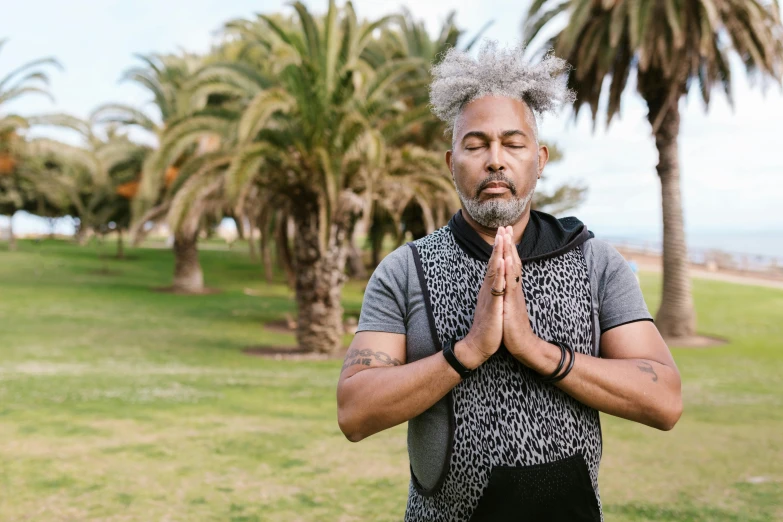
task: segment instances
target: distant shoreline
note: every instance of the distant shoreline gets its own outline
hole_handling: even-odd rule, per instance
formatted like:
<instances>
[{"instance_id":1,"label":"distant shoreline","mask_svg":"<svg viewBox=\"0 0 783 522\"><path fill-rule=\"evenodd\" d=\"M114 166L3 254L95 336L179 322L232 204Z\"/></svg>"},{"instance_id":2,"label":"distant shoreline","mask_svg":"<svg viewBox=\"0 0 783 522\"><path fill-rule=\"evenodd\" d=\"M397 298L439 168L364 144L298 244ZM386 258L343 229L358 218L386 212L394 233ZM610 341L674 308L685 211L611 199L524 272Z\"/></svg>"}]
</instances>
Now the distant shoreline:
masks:
<instances>
[{"instance_id":1,"label":"distant shoreline","mask_svg":"<svg viewBox=\"0 0 783 522\"><path fill-rule=\"evenodd\" d=\"M779 267L776 271L740 270L720 267L715 265L695 263L691 262L689 266L689 275L693 278L716 280L741 284L752 285L783 289L783 267ZM660 273L663 269L663 261L662 256L616 245L613 245L627 261L633 261L637 264L639 271Z\"/></svg>"}]
</instances>

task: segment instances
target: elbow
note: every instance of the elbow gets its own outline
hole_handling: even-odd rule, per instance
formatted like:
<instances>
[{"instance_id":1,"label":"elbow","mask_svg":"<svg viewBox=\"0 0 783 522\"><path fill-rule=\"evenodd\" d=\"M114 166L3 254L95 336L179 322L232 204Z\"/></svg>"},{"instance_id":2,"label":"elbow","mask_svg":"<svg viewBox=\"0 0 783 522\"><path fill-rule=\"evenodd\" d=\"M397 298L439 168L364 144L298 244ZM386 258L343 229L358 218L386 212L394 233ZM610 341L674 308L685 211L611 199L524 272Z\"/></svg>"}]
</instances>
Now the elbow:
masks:
<instances>
[{"instance_id":1,"label":"elbow","mask_svg":"<svg viewBox=\"0 0 783 522\"><path fill-rule=\"evenodd\" d=\"M351 442L358 442L366 437L359 429L362 424L361 420L357 418L357 408L351 407L350 402L345 396L344 389L338 386L337 403L337 417L339 428L346 438Z\"/></svg>"},{"instance_id":2,"label":"elbow","mask_svg":"<svg viewBox=\"0 0 783 522\"><path fill-rule=\"evenodd\" d=\"M681 417L683 410L682 400L681 395L678 394L676 398L672 400L668 406L660 412L655 422L654 427L662 431L671 431L677 423Z\"/></svg>"},{"instance_id":3,"label":"elbow","mask_svg":"<svg viewBox=\"0 0 783 522\"><path fill-rule=\"evenodd\" d=\"M338 408L338 424L342 432L348 441L353 442L359 442L365 438L363 434L357 429L358 423L351 416L350 412L346 411L346 408Z\"/></svg>"},{"instance_id":4,"label":"elbow","mask_svg":"<svg viewBox=\"0 0 783 522\"><path fill-rule=\"evenodd\" d=\"M681 417L683 412L682 390L681 379L679 373L675 367L674 372L675 377L672 381L665 398L659 406L654 424L651 425L662 431L671 431L677 423Z\"/></svg>"}]
</instances>

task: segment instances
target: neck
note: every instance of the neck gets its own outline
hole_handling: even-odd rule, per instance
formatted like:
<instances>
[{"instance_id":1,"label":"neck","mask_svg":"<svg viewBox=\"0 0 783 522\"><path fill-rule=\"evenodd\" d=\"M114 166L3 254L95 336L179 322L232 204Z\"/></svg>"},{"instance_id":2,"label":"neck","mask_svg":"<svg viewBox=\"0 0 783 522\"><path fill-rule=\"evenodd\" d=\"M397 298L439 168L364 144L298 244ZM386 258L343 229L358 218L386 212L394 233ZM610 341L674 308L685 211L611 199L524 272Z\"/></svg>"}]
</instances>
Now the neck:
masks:
<instances>
[{"instance_id":1,"label":"neck","mask_svg":"<svg viewBox=\"0 0 783 522\"><path fill-rule=\"evenodd\" d=\"M485 227L474 220L463 208L461 211L463 217L468 224L478 233L480 237L490 245L494 244L494 240L497 232L496 228ZM519 244L530 217L530 206L529 204L521 217L516 223L512 225L513 231L513 239L515 244Z\"/></svg>"}]
</instances>

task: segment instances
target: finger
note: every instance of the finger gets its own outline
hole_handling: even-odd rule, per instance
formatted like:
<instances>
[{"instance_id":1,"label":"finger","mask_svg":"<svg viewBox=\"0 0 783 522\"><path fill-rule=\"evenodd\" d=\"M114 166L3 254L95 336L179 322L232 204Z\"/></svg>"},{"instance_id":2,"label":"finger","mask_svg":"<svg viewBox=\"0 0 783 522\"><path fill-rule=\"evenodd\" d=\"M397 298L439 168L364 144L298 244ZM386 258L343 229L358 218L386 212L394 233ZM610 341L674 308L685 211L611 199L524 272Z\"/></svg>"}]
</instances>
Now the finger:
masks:
<instances>
[{"instance_id":1,"label":"finger","mask_svg":"<svg viewBox=\"0 0 783 522\"><path fill-rule=\"evenodd\" d=\"M504 265L505 287L508 291L514 289L513 280L516 274L514 270L514 260L512 251L516 250L512 237L508 232L508 229L504 229L504 255L503 259Z\"/></svg>"},{"instance_id":2,"label":"finger","mask_svg":"<svg viewBox=\"0 0 783 522\"><path fill-rule=\"evenodd\" d=\"M492 288L498 291L502 291L506 286L506 276L505 263L502 256L498 256L495 262L497 267L494 278L492 282ZM497 297L503 298L503 295L495 296Z\"/></svg>"},{"instance_id":3,"label":"finger","mask_svg":"<svg viewBox=\"0 0 783 522\"><path fill-rule=\"evenodd\" d=\"M519 286L515 281L516 276L514 270L512 257L510 255L504 258L504 271L506 290L506 295L509 296L513 294Z\"/></svg>"},{"instance_id":4,"label":"finger","mask_svg":"<svg viewBox=\"0 0 783 522\"><path fill-rule=\"evenodd\" d=\"M485 282L491 280L495 276L497 268L496 260L498 255L502 255L502 245L503 246L501 229L499 228L496 234L493 246L493 250L488 263L488 267L487 272L485 276ZM499 251L501 254L498 254Z\"/></svg>"},{"instance_id":5,"label":"finger","mask_svg":"<svg viewBox=\"0 0 783 522\"><path fill-rule=\"evenodd\" d=\"M522 264L516 245L512 249L512 258L513 262L512 266L507 268L507 274L513 275L514 283L518 285L521 281L522 275ZM507 227L509 228L509 234L512 234L511 227ZM512 235L508 237L513 237Z\"/></svg>"},{"instance_id":6,"label":"finger","mask_svg":"<svg viewBox=\"0 0 783 522\"><path fill-rule=\"evenodd\" d=\"M497 268L495 261L497 257L497 253L500 248L502 248L501 235L499 228L495 238L493 245L493 249L487 266L487 270L485 274L484 282L483 287L487 282L492 281L496 274Z\"/></svg>"}]
</instances>

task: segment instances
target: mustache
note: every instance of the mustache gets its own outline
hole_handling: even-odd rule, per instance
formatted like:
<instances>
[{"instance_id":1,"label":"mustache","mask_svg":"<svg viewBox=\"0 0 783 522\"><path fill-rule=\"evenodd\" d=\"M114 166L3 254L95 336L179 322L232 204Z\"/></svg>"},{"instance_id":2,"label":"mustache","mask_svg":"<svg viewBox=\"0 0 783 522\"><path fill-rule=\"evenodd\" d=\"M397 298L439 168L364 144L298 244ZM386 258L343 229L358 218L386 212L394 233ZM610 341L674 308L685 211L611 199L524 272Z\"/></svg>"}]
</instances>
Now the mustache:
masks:
<instances>
[{"instance_id":1,"label":"mustache","mask_svg":"<svg viewBox=\"0 0 783 522\"><path fill-rule=\"evenodd\" d=\"M474 197L478 198L479 194L491 183L496 182L503 182L507 184L512 195L515 196L517 195L517 191L515 183L511 180L507 178L502 174L498 173L499 174L492 174L483 180L482 181L477 188Z\"/></svg>"}]
</instances>

